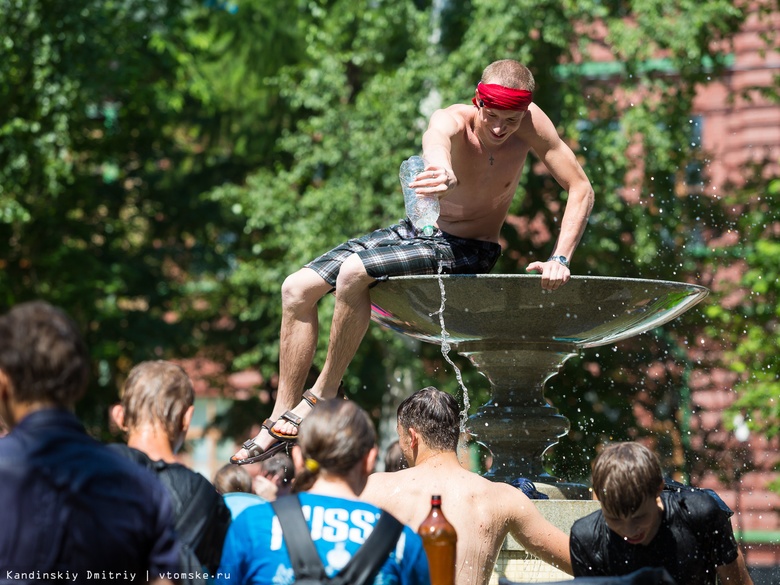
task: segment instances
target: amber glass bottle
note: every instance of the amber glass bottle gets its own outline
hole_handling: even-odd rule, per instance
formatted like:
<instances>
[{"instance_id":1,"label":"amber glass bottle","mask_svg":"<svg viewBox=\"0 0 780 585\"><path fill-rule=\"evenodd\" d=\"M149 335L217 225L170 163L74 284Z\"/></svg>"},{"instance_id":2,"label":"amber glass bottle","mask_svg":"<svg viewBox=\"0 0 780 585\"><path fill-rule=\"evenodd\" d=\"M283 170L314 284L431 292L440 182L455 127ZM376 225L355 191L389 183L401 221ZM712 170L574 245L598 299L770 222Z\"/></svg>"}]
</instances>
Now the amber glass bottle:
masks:
<instances>
[{"instance_id":1,"label":"amber glass bottle","mask_svg":"<svg viewBox=\"0 0 780 585\"><path fill-rule=\"evenodd\" d=\"M418 528L418 533L421 537L429 564L431 581L431 585L454 585L456 568L456 554L457 534L454 528L442 513L441 506L441 496L433 495L431 499L431 509L427 517Z\"/></svg>"}]
</instances>

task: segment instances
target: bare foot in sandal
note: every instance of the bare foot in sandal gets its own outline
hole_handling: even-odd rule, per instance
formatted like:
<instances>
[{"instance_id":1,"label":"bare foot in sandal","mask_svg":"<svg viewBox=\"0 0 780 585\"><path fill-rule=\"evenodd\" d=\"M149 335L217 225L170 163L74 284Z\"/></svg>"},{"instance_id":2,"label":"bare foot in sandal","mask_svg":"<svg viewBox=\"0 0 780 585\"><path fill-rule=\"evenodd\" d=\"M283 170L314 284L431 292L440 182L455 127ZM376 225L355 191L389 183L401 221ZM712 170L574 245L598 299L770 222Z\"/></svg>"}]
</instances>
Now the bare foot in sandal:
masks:
<instances>
[{"instance_id":1,"label":"bare foot in sandal","mask_svg":"<svg viewBox=\"0 0 780 585\"><path fill-rule=\"evenodd\" d=\"M322 398L314 394L310 389L303 393L302 401L292 410L288 410L275 421L267 418L262 425L261 432L255 437L245 442L242 447L229 461L234 464L243 465L264 460L280 450L289 446L297 440L298 427L302 421ZM347 399L341 382L336 394L337 398Z\"/></svg>"},{"instance_id":2,"label":"bare foot in sandal","mask_svg":"<svg viewBox=\"0 0 780 585\"><path fill-rule=\"evenodd\" d=\"M311 390L306 390L303 394L302 399L296 407L282 414L269 431L269 434L274 438L280 440L295 440L298 433L298 428L304 417L305 418L322 398L313 393Z\"/></svg>"},{"instance_id":3,"label":"bare foot in sandal","mask_svg":"<svg viewBox=\"0 0 780 585\"><path fill-rule=\"evenodd\" d=\"M261 432L255 437L244 442L241 449L234 455L230 459L230 463L238 465L244 465L259 462L288 447L292 441L272 436L269 431L276 421L267 418L262 425Z\"/></svg>"}]
</instances>

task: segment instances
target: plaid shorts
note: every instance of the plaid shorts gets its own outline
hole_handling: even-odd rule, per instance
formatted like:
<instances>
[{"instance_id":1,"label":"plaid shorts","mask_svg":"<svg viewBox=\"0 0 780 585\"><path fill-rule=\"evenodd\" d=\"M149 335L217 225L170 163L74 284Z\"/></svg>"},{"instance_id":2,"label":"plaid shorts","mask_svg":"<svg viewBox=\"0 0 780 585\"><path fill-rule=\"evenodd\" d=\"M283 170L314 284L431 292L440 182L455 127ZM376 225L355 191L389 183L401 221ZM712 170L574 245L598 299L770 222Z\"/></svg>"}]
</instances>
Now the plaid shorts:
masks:
<instances>
[{"instance_id":1,"label":"plaid shorts","mask_svg":"<svg viewBox=\"0 0 780 585\"><path fill-rule=\"evenodd\" d=\"M501 253L501 246L496 243L457 237L438 230L432 237L424 236L412 226L407 218L398 224L375 231L362 237L351 239L305 265L316 272L334 288L341 265L350 255L358 254L368 274L379 281L386 280L389 276L428 275L438 274L440 262L443 273L458 274L486 274L492 269Z\"/></svg>"}]
</instances>

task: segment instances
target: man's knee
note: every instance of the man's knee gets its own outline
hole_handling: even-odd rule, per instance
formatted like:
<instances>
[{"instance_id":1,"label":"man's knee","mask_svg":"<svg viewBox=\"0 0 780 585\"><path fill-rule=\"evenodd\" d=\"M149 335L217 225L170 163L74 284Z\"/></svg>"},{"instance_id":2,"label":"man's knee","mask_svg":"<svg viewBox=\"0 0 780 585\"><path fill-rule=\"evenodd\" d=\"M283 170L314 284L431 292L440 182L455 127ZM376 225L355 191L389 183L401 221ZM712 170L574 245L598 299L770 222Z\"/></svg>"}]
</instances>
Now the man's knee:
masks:
<instances>
[{"instance_id":1,"label":"man's knee","mask_svg":"<svg viewBox=\"0 0 780 585\"><path fill-rule=\"evenodd\" d=\"M327 291L328 287L327 283L313 271L306 269L302 269L286 277L281 288L282 304L284 308L294 309L310 305L317 302Z\"/></svg>"},{"instance_id":2,"label":"man's knee","mask_svg":"<svg viewBox=\"0 0 780 585\"><path fill-rule=\"evenodd\" d=\"M356 253L343 262L338 275L337 280L336 290L343 289L347 287L360 286L369 286L375 279L369 276L361 259Z\"/></svg>"}]
</instances>

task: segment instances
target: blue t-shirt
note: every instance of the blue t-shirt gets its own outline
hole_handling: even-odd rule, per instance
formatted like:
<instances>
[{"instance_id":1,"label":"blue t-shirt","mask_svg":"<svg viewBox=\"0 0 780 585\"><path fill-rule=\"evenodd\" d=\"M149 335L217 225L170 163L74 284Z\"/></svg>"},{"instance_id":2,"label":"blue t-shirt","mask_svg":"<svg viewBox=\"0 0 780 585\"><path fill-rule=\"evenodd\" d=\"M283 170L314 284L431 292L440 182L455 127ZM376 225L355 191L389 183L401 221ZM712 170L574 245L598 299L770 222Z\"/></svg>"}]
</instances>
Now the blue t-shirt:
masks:
<instances>
[{"instance_id":1,"label":"blue t-shirt","mask_svg":"<svg viewBox=\"0 0 780 585\"><path fill-rule=\"evenodd\" d=\"M232 519L234 520L245 510L250 507L265 503L268 501L263 498L253 493L237 492L231 492L223 494L223 498L231 514Z\"/></svg>"},{"instance_id":2,"label":"blue t-shirt","mask_svg":"<svg viewBox=\"0 0 780 585\"><path fill-rule=\"evenodd\" d=\"M245 509L232 523L224 544L221 566L216 576L218 585L288 585L294 583L294 574L280 524L270 504L266 503ZM334 576L345 566L370 534L381 513L380 509L365 502L307 493L300 493L299 498L313 541L329 577ZM375 585L428 585L430 581L427 561L420 537L406 525L395 547L375 578Z\"/></svg>"}]
</instances>

